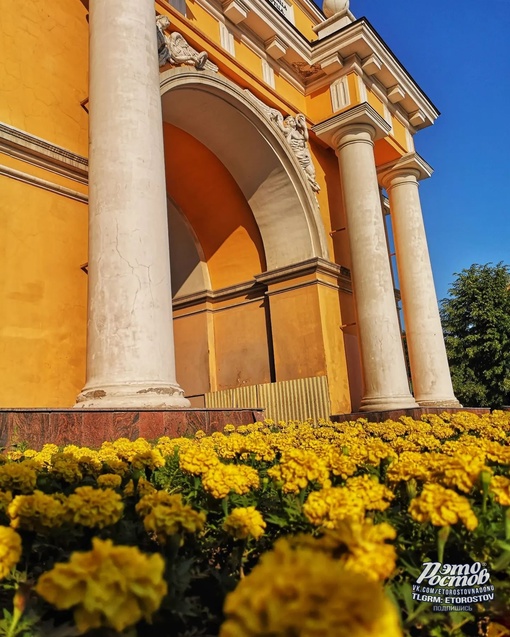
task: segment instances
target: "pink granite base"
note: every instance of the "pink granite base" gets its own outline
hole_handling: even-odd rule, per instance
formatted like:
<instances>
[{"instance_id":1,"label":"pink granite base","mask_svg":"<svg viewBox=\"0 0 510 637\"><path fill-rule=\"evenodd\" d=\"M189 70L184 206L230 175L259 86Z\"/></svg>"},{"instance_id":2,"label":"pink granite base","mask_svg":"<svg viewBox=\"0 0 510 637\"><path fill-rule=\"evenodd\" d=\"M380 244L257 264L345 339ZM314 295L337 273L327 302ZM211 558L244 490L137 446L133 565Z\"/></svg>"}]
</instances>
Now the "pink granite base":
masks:
<instances>
[{"instance_id":1,"label":"pink granite base","mask_svg":"<svg viewBox=\"0 0 510 637\"><path fill-rule=\"evenodd\" d=\"M143 437L149 440L154 440L162 436L176 437L181 436L191 436L200 429L209 434L215 431L222 431L226 424L240 425L262 420L264 416L263 411L255 409L195 409L143 411L133 410L47 409L0 409L0 447L7 448L17 444L25 444L37 450L47 443L52 443L60 446L70 444L94 447L98 447L105 441L112 441L120 437L125 437L131 440Z\"/></svg>"},{"instance_id":2,"label":"pink granite base","mask_svg":"<svg viewBox=\"0 0 510 637\"><path fill-rule=\"evenodd\" d=\"M408 416L416 420L420 420L421 416L425 414L440 414L445 412L449 413L464 412L470 412L479 415L490 413L490 408L473 408L475 407L459 408L428 407L370 412L359 412L347 414L332 415L331 420L334 422L354 421L362 417L370 422L383 422L388 419L396 421L402 416Z\"/></svg>"}]
</instances>

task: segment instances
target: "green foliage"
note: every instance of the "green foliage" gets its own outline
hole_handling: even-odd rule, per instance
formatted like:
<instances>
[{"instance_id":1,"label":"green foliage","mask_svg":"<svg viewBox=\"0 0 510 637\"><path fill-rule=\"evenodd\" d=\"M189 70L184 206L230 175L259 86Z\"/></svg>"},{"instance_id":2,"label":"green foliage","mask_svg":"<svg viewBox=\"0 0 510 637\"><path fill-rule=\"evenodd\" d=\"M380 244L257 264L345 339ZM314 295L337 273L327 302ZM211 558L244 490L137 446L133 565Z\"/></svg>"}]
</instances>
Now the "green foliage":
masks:
<instances>
[{"instance_id":1,"label":"green foliage","mask_svg":"<svg viewBox=\"0 0 510 637\"><path fill-rule=\"evenodd\" d=\"M497 408L510 403L510 267L501 263L481 265L475 264L460 273L449 290L449 297L441 301L441 315L447 352L451 368L454 391L461 403L465 405Z\"/></svg>"}]
</instances>

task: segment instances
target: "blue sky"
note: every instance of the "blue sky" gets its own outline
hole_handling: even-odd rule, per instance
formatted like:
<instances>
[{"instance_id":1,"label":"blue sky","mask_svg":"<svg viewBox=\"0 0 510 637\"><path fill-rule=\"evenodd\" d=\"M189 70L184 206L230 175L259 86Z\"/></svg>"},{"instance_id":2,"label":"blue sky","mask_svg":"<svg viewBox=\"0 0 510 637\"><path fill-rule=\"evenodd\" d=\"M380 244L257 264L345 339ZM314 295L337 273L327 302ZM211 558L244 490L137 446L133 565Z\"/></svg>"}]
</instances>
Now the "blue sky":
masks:
<instances>
[{"instance_id":1,"label":"blue sky","mask_svg":"<svg viewBox=\"0 0 510 637\"><path fill-rule=\"evenodd\" d=\"M423 130L415 136L416 150L436 170L431 178L421 183L420 192L438 298L444 298L455 274L475 263L510 262L510 0L487 0L483 2L472 0L431 0L424 2L409 0L351 0L351 10L357 18L366 17L442 114L433 126Z\"/></svg>"}]
</instances>

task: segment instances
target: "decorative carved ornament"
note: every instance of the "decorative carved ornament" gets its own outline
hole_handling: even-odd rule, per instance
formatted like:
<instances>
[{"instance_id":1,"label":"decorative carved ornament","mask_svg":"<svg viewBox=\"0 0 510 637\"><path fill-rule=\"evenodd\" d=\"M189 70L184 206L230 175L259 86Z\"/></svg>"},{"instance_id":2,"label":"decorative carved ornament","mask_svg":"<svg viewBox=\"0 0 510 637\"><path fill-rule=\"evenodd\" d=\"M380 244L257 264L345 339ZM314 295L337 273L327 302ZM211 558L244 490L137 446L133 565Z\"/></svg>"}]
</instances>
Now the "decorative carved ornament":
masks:
<instances>
[{"instance_id":1,"label":"decorative carved ornament","mask_svg":"<svg viewBox=\"0 0 510 637\"><path fill-rule=\"evenodd\" d=\"M320 191L320 187L316 180L316 171L313 163L308 145L309 135L304 114L299 113L294 117L289 115L285 119L280 111L270 107L256 97L248 88L244 90L249 99L256 103L263 112L272 125L282 133L288 145L298 161L306 176L309 185L312 191L316 193Z\"/></svg>"},{"instance_id":2,"label":"decorative carved ornament","mask_svg":"<svg viewBox=\"0 0 510 637\"><path fill-rule=\"evenodd\" d=\"M193 48L179 32L172 32L167 35L164 31L170 27L170 21L168 17L163 15L157 15L156 20L159 66L161 67L168 63L175 66L185 64L192 65L198 70L206 69L214 72L218 72L218 67L209 61L207 52L204 51L200 52Z\"/></svg>"},{"instance_id":3,"label":"decorative carved ornament","mask_svg":"<svg viewBox=\"0 0 510 637\"><path fill-rule=\"evenodd\" d=\"M321 64L312 64L312 65L302 62L295 62L291 65L299 75L305 80L312 77L318 75L322 70Z\"/></svg>"}]
</instances>

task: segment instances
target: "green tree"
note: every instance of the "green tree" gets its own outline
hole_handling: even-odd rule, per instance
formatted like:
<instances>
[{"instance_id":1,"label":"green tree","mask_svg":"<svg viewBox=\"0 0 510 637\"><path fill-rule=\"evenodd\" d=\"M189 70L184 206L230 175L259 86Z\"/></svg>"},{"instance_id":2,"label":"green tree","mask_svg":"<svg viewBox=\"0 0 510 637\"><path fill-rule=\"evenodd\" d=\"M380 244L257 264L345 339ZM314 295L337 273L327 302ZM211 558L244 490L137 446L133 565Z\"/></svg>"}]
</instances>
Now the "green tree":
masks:
<instances>
[{"instance_id":1,"label":"green tree","mask_svg":"<svg viewBox=\"0 0 510 637\"><path fill-rule=\"evenodd\" d=\"M449 297L441 301L441 317L455 394L464 406L480 406L497 408L510 403L510 267L500 262L496 265L491 264L481 265L475 264L460 273L449 290Z\"/></svg>"}]
</instances>

